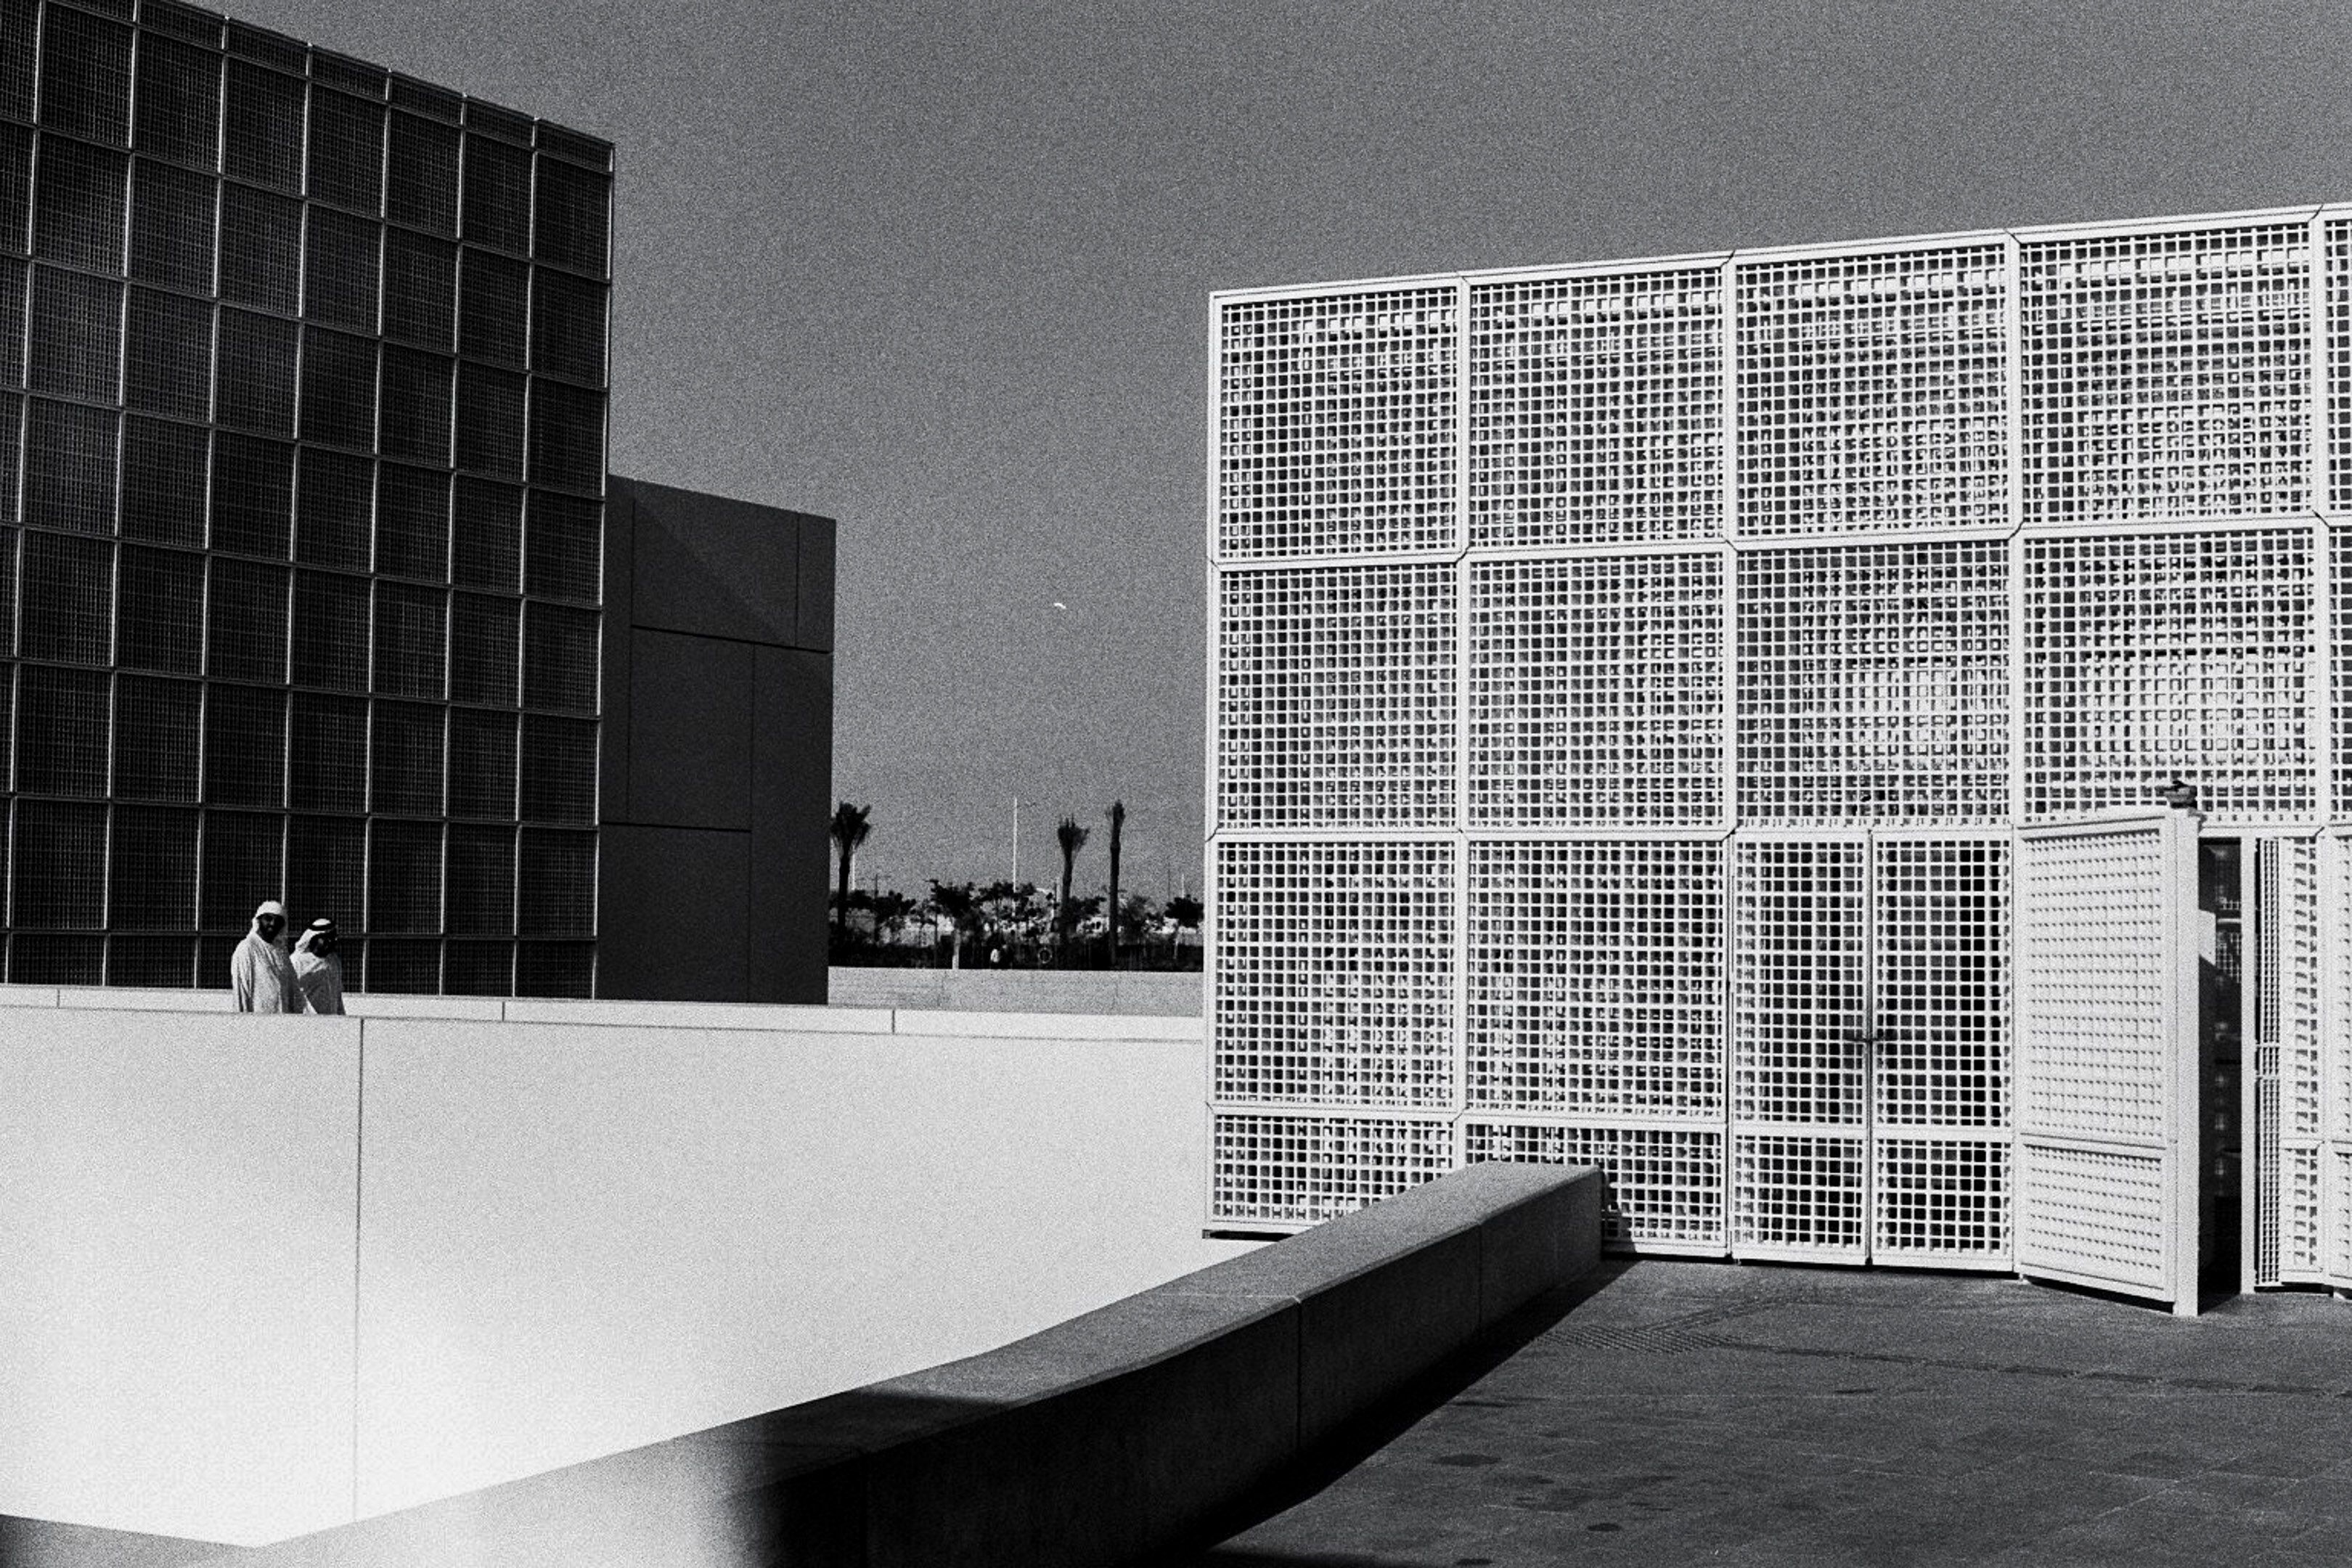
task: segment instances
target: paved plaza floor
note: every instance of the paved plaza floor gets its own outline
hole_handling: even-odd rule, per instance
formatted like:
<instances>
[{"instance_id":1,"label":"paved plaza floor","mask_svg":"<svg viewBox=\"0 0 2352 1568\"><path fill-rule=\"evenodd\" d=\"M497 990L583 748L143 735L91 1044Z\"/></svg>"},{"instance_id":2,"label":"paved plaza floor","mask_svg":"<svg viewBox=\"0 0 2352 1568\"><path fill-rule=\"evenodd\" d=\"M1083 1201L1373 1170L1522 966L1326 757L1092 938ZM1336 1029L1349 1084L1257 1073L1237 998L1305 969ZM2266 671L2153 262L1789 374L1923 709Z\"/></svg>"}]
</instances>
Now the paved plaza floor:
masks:
<instances>
[{"instance_id":1,"label":"paved plaza floor","mask_svg":"<svg viewBox=\"0 0 2352 1568\"><path fill-rule=\"evenodd\" d=\"M2217 1300L2200 1319L2006 1278L1693 1262L1608 1260L1565 1315L1329 1485L1196 1560L1199 1568L1516 1568L1559 1564L2229 1564L2235 1568L2352 1563L2352 1303L2302 1291Z\"/></svg>"}]
</instances>

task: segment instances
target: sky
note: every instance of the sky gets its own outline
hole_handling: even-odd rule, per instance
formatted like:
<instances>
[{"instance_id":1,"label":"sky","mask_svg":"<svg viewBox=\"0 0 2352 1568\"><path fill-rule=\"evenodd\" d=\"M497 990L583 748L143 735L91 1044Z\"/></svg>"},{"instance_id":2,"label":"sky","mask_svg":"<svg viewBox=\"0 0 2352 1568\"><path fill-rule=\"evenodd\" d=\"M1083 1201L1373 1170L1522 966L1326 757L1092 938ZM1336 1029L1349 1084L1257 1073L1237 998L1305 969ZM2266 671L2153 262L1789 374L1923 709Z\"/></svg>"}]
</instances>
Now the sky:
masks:
<instances>
[{"instance_id":1,"label":"sky","mask_svg":"<svg viewBox=\"0 0 2352 1568\"><path fill-rule=\"evenodd\" d=\"M1128 806L1122 881L1156 898L1202 880L1207 300L1217 289L2352 200L2352 4L1888 0L1322 5L1040 0L998 5L800 4L770 0L229 0L236 16L604 136L617 143L611 466L620 473L830 516L839 521L835 794L873 812L856 878L919 895L930 880L993 879L1013 871L1013 799L1020 797L1020 875L1046 881L1062 815L1093 829L1076 882L1099 887L1111 800Z\"/></svg>"}]
</instances>

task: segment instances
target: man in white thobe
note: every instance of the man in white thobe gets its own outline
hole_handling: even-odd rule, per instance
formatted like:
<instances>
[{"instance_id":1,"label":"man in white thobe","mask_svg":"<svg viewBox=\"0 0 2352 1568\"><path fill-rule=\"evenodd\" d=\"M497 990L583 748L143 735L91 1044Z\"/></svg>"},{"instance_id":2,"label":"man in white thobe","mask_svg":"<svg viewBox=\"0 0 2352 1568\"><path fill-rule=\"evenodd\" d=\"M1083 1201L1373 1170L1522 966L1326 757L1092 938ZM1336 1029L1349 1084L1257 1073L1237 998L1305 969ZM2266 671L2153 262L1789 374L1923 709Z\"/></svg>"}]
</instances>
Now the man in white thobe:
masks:
<instances>
[{"instance_id":1,"label":"man in white thobe","mask_svg":"<svg viewBox=\"0 0 2352 1568\"><path fill-rule=\"evenodd\" d=\"M301 993L292 965L276 941L287 923L284 905L273 900L264 901L257 908L250 931L232 954L231 967L236 1009L241 1012L271 1013L299 1013L302 1009Z\"/></svg>"},{"instance_id":2,"label":"man in white thobe","mask_svg":"<svg viewBox=\"0 0 2352 1568\"><path fill-rule=\"evenodd\" d=\"M344 1014L342 968L339 953L337 933L333 920L323 917L314 921L296 944L291 962L304 1004L312 1014L339 1015Z\"/></svg>"}]
</instances>

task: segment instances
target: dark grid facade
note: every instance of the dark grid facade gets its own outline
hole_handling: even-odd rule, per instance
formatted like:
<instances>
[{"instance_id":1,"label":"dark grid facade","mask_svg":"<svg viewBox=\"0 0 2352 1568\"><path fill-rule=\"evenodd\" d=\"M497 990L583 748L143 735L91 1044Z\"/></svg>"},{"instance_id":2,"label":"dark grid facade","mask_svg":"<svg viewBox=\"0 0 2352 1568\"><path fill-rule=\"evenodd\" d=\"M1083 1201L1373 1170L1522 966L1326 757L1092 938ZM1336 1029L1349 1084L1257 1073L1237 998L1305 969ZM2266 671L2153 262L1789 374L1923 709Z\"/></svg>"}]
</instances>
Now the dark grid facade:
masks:
<instances>
[{"instance_id":1,"label":"dark grid facade","mask_svg":"<svg viewBox=\"0 0 2352 1568\"><path fill-rule=\"evenodd\" d=\"M5 977L12 983L219 986L256 901L282 895L298 923L328 913L346 931L346 984L370 991L589 995L593 989L611 148L575 132L167 0L0 0L0 790L6 792Z\"/></svg>"}]
</instances>

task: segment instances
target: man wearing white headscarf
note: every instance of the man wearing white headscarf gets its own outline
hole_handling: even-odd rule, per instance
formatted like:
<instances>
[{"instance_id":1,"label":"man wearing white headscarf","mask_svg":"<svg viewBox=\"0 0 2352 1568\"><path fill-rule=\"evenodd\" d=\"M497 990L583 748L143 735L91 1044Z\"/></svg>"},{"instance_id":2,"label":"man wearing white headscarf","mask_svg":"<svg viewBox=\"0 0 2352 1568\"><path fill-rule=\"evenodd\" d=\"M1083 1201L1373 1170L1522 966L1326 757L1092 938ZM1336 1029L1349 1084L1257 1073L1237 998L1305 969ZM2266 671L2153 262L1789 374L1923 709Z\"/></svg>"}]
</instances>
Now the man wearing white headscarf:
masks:
<instances>
[{"instance_id":1,"label":"man wearing white headscarf","mask_svg":"<svg viewBox=\"0 0 2352 1568\"><path fill-rule=\"evenodd\" d=\"M304 1002L311 1014L341 1016L344 1012L342 965L337 950L338 934L332 919L318 918L296 942L291 963Z\"/></svg>"},{"instance_id":2,"label":"man wearing white headscarf","mask_svg":"<svg viewBox=\"0 0 2352 1568\"><path fill-rule=\"evenodd\" d=\"M303 1008L300 989L291 963L276 941L287 923L284 905L273 900L264 901L257 908L249 932L234 952L231 965L236 1007L240 1012L274 1013L300 1013Z\"/></svg>"}]
</instances>

